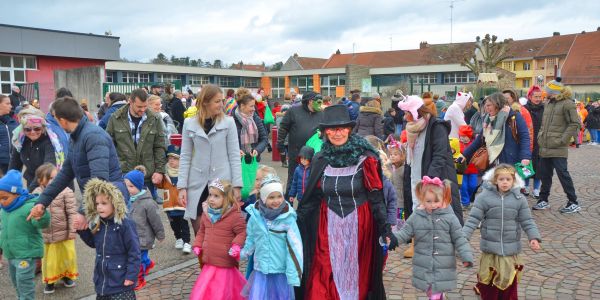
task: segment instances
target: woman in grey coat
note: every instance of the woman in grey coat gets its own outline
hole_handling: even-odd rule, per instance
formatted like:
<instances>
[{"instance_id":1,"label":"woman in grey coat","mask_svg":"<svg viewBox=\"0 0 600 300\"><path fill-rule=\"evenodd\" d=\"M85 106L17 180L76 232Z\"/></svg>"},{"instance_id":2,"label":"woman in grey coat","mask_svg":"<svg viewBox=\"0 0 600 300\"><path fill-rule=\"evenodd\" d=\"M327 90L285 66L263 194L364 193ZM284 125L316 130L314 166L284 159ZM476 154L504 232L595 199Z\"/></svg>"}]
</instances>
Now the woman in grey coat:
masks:
<instances>
[{"instance_id":1,"label":"woman in grey coat","mask_svg":"<svg viewBox=\"0 0 600 300\"><path fill-rule=\"evenodd\" d=\"M208 84L203 86L197 101L198 112L196 116L188 118L184 121L182 136L179 176L177 184L180 204L186 207L184 217L192 220L192 225L196 234L200 225L200 217L202 213L202 204L208 197L207 185L209 181L217 178L230 181L234 187L234 195L239 202L241 197L240 191L242 186L240 151L236 125L232 118L224 115L223 108L223 95L220 88L215 85Z\"/></svg>"},{"instance_id":2,"label":"woman in grey coat","mask_svg":"<svg viewBox=\"0 0 600 300\"><path fill-rule=\"evenodd\" d=\"M531 214L526 197L519 191L523 186L523 181L520 176L516 176L515 168L507 164L501 164L486 173L483 178L484 182L482 185L483 191L476 197L475 202L463 229L465 237L469 239L476 228L481 224L481 237L480 248L482 252L478 274L478 281L476 289L483 299L517 299L517 285L523 265L519 255L522 251L521 242L521 228L527 234L531 250L540 250L541 236Z\"/></svg>"},{"instance_id":3,"label":"woman in grey coat","mask_svg":"<svg viewBox=\"0 0 600 300\"><path fill-rule=\"evenodd\" d=\"M456 262L455 251L459 254L465 267L472 267L473 257L472 252L469 244L463 235L460 223L450 206L451 199L451 183L448 179L443 181L436 177L432 178L424 176L421 182L417 184L415 192L420 203L418 207L408 219L403 227L396 235L399 241L408 242L414 237L413 275L412 280L414 288L427 292L430 299L442 299L442 293L456 288Z\"/></svg>"}]
</instances>

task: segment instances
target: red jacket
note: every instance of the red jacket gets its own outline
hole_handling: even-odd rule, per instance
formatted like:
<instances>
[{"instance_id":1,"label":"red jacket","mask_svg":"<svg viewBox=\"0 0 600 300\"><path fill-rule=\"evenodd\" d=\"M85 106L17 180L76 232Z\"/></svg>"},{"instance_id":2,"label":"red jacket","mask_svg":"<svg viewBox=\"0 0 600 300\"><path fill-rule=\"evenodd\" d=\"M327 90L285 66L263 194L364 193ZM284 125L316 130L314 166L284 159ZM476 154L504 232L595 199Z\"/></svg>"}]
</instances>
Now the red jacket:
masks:
<instances>
[{"instance_id":1,"label":"red jacket","mask_svg":"<svg viewBox=\"0 0 600 300\"><path fill-rule=\"evenodd\" d=\"M463 173L463 174L467 175L474 174L478 174L478 171L474 164L468 164L467 167ZM468 148L471 144L474 141L472 140L468 143L466 143L460 142L460 148L461 154L465 152L463 151Z\"/></svg>"},{"instance_id":2,"label":"red jacket","mask_svg":"<svg viewBox=\"0 0 600 300\"><path fill-rule=\"evenodd\" d=\"M266 107L265 106L266 104L264 100L262 101L256 101L256 110L261 120L264 120L265 111Z\"/></svg>"}]
</instances>

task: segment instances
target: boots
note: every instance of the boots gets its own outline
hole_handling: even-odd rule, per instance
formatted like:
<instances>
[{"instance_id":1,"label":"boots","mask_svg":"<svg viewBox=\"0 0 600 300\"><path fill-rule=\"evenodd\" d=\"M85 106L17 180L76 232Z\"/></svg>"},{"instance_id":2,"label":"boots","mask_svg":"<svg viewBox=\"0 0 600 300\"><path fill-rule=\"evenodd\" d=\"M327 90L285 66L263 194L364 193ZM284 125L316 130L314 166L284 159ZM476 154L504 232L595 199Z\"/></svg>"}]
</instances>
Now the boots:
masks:
<instances>
[{"instance_id":1,"label":"boots","mask_svg":"<svg viewBox=\"0 0 600 300\"><path fill-rule=\"evenodd\" d=\"M414 238L413 238L410 244L410 246L409 248L405 250L403 254L404 258L412 258L414 254Z\"/></svg>"},{"instance_id":2,"label":"boots","mask_svg":"<svg viewBox=\"0 0 600 300\"><path fill-rule=\"evenodd\" d=\"M288 166L287 160L286 158L286 154L281 153L280 156L282 164L282 167L287 168Z\"/></svg>"}]
</instances>

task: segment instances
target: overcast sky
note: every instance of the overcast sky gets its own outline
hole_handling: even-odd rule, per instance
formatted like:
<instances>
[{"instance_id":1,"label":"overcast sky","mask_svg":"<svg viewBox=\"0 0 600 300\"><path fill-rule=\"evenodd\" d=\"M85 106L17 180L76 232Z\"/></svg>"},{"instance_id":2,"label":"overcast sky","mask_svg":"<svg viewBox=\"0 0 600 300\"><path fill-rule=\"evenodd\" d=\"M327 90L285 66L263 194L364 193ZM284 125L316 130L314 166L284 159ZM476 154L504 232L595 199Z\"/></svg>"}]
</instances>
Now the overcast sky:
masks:
<instances>
[{"instance_id":1,"label":"overcast sky","mask_svg":"<svg viewBox=\"0 0 600 300\"><path fill-rule=\"evenodd\" d=\"M220 59L229 64L242 60L246 63L273 63L285 60L294 53L304 56L327 58L338 49L343 53L359 52L418 48L420 40L432 43L450 43L450 1L436 0L347 1L342 0L266 1L182 1L178 0L162 1L45 1L0 1L1 23L78 32L100 34L110 30L121 42L120 57L146 62L161 52L167 55L186 56L208 60ZM507 38L520 39L549 36L555 31L565 34L596 30L600 25L600 0L567 1L563 0L532 1L514 0L495 1L465 0L455 2L453 42L472 42L477 35L496 34L501 39Z\"/></svg>"}]
</instances>

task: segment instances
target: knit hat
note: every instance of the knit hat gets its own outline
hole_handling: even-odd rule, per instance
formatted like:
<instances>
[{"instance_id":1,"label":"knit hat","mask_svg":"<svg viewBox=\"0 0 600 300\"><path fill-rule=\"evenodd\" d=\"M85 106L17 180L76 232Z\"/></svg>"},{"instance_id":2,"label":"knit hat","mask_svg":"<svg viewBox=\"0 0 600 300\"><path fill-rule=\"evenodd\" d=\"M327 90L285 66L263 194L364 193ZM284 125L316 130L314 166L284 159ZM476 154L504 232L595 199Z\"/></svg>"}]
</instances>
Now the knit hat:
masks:
<instances>
[{"instance_id":1,"label":"knit hat","mask_svg":"<svg viewBox=\"0 0 600 300\"><path fill-rule=\"evenodd\" d=\"M262 181L261 184L260 193L260 197L262 202L265 203L269 195L274 192L278 192L282 194L283 196L283 187L280 180L277 176L272 174L268 174Z\"/></svg>"},{"instance_id":2,"label":"knit hat","mask_svg":"<svg viewBox=\"0 0 600 300\"><path fill-rule=\"evenodd\" d=\"M8 192L14 194L23 194L23 192L27 192L23 188L22 180L22 176L21 172L13 169L8 171L0 180L0 190Z\"/></svg>"},{"instance_id":3,"label":"knit hat","mask_svg":"<svg viewBox=\"0 0 600 300\"><path fill-rule=\"evenodd\" d=\"M548 95L558 95L563 91L564 87L565 86L561 83L562 79L561 77L557 77L556 79L549 82L545 85L545 90Z\"/></svg>"},{"instance_id":4,"label":"knit hat","mask_svg":"<svg viewBox=\"0 0 600 300\"><path fill-rule=\"evenodd\" d=\"M180 147L179 147L175 145L169 145L167 148L167 157L171 156L177 158L181 157L180 156Z\"/></svg>"},{"instance_id":5,"label":"knit hat","mask_svg":"<svg viewBox=\"0 0 600 300\"><path fill-rule=\"evenodd\" d=\"M299 158L303 158L308 160L311 161L314 155L314 149L311 147L307 146L303 146L300 150L298 156Z\"/></svg>"},{"instance_id":6,"label":"knit hat","mask_svg":"<svg viewBox=\"0 0 600 300\"><path fill-rule=\"evenodd\" d=\"M412 95L404 98L404 100L398 103L398 107L402 110L406 112L407 111L411 113L414 119L414 120L418 120L419 116L417 110L424 105L423 99L418 96L414 95Z\"/></svg>"},{"instance_id":7,"label":"knit hat","mask_svg":"<svg viewBox=\"0 0 600 300\"><path fill-rule=\"evenodd\" d=\"M144 188L144 173L138 170L134 169L126 174L124 178L130 181L138 190L142 191Z\"/></svg>"},{"instance_id":8,"label":"knit hat","mask_svg":"<svg viewBox=\"0 0 600 300\"><path fill-rule=\"evenodd\" d=\"M473 131L471 127L472 126L466 125L461 125L459 128L459 136L466 136L470 138L474 137L473 136Z\"/></svg>"}]
</instances>

